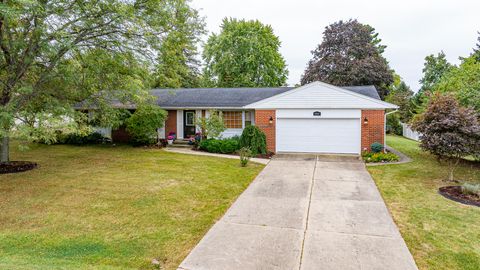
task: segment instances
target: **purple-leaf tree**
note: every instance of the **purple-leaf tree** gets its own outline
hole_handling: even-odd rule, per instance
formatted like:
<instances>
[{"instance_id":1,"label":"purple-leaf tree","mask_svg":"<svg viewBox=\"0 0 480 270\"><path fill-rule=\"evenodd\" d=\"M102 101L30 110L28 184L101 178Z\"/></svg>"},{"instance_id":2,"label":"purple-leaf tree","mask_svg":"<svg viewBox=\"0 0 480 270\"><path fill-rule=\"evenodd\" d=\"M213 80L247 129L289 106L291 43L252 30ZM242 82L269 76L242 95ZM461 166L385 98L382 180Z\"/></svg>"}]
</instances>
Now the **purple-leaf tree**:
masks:
<instances>
[{"instance_id":1,"label":"purple-leaf tree","mask_svg":"<svg viewBox=\"0 0 480 270\"><path fill-rule=\"evenodd\" d=\"M422 134L420 137L420 147L424 150L436 156L439 161L445 161L449 171L449 180L453 182L454 178L453 173L456 167L462 158L466 156L478 154L480 141L480 126L477 113L473 109L460 106L454 96L450 95L435 94L432 98L425 112L415 118L413 125L413 129Z\"/></svg>"}]
</instances>

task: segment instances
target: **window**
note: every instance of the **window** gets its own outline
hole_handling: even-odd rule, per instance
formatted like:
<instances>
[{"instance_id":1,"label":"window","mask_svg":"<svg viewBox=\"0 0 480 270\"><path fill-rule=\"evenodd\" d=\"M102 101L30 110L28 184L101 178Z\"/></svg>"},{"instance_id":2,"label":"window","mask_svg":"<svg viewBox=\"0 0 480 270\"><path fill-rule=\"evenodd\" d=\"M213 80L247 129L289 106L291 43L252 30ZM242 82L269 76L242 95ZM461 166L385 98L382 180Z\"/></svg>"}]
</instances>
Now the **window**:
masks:
<instances>
[{"instance_id":1,"label":"window","mask_svg":"<svg viewBox=\"0 0 480 270\"><path fill-rule=\"evenodd\" d=\"M193 112L185 112L186 120L186 124L184 125L189 126L194 126L194 121L195 113Z\"/></svg>"},{"instance_id":2,"label":"window","mask_svg":"<svg viewBox=\"0 0 480 270\"><path fill-rule=\"evenodd\" d=\"M223 111L223 118L226 129L227 128L239 129L242 128L242 112L240 111Z\"/></svg>"},{"instance_id":3,"label":"window","mask_svg":"<svg viewBox=\"0 0 480 270\"><path fill-rule=\"evenodd\" d=\"M246 111L245 114L245 127L252 125L252 112L248 111Z\"/></svg>"}]
</instances>

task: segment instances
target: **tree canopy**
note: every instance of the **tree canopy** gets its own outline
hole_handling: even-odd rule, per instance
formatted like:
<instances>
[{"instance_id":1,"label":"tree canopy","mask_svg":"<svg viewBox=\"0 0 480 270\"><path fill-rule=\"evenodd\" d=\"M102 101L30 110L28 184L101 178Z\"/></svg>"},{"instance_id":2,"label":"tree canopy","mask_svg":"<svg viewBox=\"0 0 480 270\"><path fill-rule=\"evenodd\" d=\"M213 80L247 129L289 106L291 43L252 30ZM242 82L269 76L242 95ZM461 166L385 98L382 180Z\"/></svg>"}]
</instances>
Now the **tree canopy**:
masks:
<instances>
[{"instance_id":1,"label":"tree canopy","mask_svg":"<svg viewBox=\"0 0 480 270\"><path fill-rule=\"evenodd\" d=\"M306 69L301 79L302 85L318 80L340 86L361 85L375 85L382 99L388 94L388 87L393 81L393 72L390 68L387 61L382 54L387 46L381 45L381 40L373 27L360 23L356 20L350 20L346 21L340 21L327 26L323 34L323 41L316 49L312 51L313 58L309 61Z\"/></svg>"},{"instance_id":2,"label":"tree canopy","mask_svg":"<svg viewBox=\"0 0 480 270\"><path fill-rule=\"evenodd\" d=\"M413 114L411 110L411 99L414 93L407 84L402 80L399 85L391 90L389 94L386 98L386 101L395 104L399 106L398 113L400 121L406 123L412 118Z\"/></svg>"},{"instance_id":3,"label":"tree canopy","mask_svg":"<svg viewBox=\"0 0 480 270\"><path fill-rule=\"evenodd\" d=\"M436 91L453 93L463 106L473 107L478 112L480 112L480 61L476 61L475 55L463 59L461 64L457 67L453 67L446 73L444 75L435 86Z\"/></svg>"},{"instance_id":4,"label":"tree canopy","mask_svg":"<svg viewBox=\"0 0 480 270\"><path fill-rule=\"evenodd\" d=\"M83 116L75 111L74 105L81 101L84 107L94 107L97 118L108 122L115 118L115 112L110 106L112 100L139 104L148 101L146 89L150 86L149 74L155 60L155 56L163 40L175 27L176 21L171 18L184 11L178 4L186 0L154 0L132 1L99 0L91 1L12 1L6 0L0 2L0 113L1 161L8 161L8 142L10 137L22 135L27 138L42 125L48 127L52 119L64 119L68 117L78 120Z\"/></svg>"},{"instance_id":5,"label":"tree canopy","mask_svg":"<svg viewBox=\"0 0 480 270\"><path fill-rule=\"evenodd\" d=\"M257 20L253 21L231 19L225 18L222 23L220 34L212 34L209 38L204 48L203 57L205 64L204 74L205 86L214 87L270 87L281 86L285 84L287 78L288 72L285 61L279 51L281 43L278 37L274 34L271 26L263 24Z\"/></svg>"},{"instance_id":6,"label":"tree canopy","mask_svg":"<svg viewBox=\"0 0 480 270\"><path fill-rule=\"evenodd\" d=\"M200 35L204 34L204 29L205 25L203 19L199 17L198 12L190 7L186 1L179 1L175 3L176 9L181 11L174 14L173 18L175 27L165 38L159 50L158 63L155 73L155 82L153 86L163 88L192 88L200 86L200 60L197 58L198 54L197 45L200 40Z\"/></svg>"}]
</instances>

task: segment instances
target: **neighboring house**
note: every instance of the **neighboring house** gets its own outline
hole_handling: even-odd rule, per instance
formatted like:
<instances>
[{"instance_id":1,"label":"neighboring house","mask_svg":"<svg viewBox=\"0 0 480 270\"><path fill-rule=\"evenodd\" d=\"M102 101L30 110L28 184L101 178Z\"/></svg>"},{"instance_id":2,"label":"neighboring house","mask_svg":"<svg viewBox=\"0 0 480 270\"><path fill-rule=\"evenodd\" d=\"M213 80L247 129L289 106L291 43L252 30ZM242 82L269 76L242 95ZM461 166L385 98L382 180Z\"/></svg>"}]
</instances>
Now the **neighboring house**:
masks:
<instances>
[{"instance_id":1,"label":"neighboring house","mask_svg":"<svg viewBox=\"0 0 480 270\"><path fill-rule=\"evenodd\" d=\"M170 132L175 132L179 139L188 138L200 130L194 125L194 119L199 115L208 117L209 110L213 109L222 111L226 128L223 137L229 137L241 134L246 125L256 125L266 133L268 151L276 152L302 152L359 154L364 150L368 150L373 142L385 143L385 110L399 108L395 105L381 101L374 86L338 87L320 82L314 82L297 88L288 87L272 88L219 88L197 89L155 89L150 92L157 97L157 104L168 112L168 117L163 128L159 130L159 137L164 138Z\"/></svg>"}]
</instances>

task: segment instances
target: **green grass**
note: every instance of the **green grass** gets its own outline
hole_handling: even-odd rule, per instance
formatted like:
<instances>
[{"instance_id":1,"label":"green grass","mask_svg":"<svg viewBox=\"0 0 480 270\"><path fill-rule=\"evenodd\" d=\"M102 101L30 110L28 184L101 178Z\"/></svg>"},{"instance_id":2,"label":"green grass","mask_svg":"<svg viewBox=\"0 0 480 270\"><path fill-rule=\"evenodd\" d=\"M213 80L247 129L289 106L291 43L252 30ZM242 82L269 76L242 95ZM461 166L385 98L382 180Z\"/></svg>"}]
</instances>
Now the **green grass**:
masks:
<instances>
[{"instance_id":1,"label":"green grass","mask_svg":"<svg viewBox=\"0 0 480 270\"><path fill-rule=\"evenodd\" d=\"M403 164L379 166L368 168L389 208L417 264L420 269L468 269L475 270L480 269L480 207L467 206L445 199L437 193L439 187L453 184L444 181L448 175L446 168L440 164L430 155L420 150L418 143L401 137L387 136L387 144L411 157L414 162ZM455 172L455 178L461 180L461 182L480 183L480 165L472 162L464 162Z\"/></svg>"},{"instance_id":2,"label":"green grass","mask_svg":"<svg viewBox=\"0 0 480 270\"><path fill-rule=\"evenodd\" d=\"M86 147L34 145L28 152L13 151L11 160L27 160L39 162L39 168L25 173L0 175L0 269L151 269L151 260L155 258L162 262L164 269L174 269L236 198L262 169L263 165L251 163L245 168L241 168L237 160L176 154L154 149L133 148L126 146L90 146Z\"/></svg>"}]
</instances>

